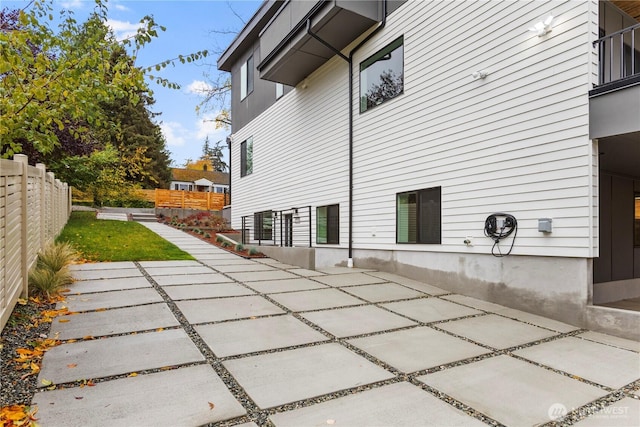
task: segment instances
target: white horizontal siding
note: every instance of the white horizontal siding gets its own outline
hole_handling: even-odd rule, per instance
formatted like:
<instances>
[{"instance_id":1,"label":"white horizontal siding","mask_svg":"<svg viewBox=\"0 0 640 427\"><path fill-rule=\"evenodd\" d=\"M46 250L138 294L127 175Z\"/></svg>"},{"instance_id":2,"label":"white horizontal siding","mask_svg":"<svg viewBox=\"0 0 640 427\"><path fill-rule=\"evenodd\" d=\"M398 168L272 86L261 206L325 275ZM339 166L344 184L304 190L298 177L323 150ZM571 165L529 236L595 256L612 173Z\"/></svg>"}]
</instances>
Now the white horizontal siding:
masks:
<instances>
[{"instance_id":1,"label":"white horizontal siding","mask_svg":"<svg viewBox=\"0 0 640 427\"><path fill-rule=\"evenodd\" d=\"M590 80L589 5L583 2L409 2L392 15L384 31L355 56L358 63L400 35L405 35L405 93L355 118L354 237L355 248L488 253L493 242L483 235L484 219L493 212L507 212L517 216L519 228L513 254L579 256L589 256L592 252L592 193L591 142L588 138L588 93ZM442 245L399 245L395 243L395 196L397 192L442 186ZM527 29L549 14L556 16L554 29L547 37L539 38ZM537 231L537 218L553 217L553 233L547 236ZM490 74L485 80L473 81L471 73L486 69ZM474 246L466 247L462 241L468 236L474 237Z\"/></svg>"},{"instance_id":2,"label":"white horizontal siding","mask_svg":"<svg viewBox=\"0 0 640 427\"><path fill-rule=\"evenodd\" d=\"M241 217L265 210L285 210L293 207L312 206L313 230L315 230L315 207L332 204L340 204L340 242L347 242L348 218L348 94L347 65L340 59L334 58L309 77L305 89L299 87L281 98L265 112L235 134L232 149L233 180L232 185L232 225L239 229L241 225ZM240 178L240 143L249 137L253 137L253 174Z\"/></svg>"},{"instance_id":3,"label":"white horizontal siding","mask_svg":"<svg viewBox=\"0 0 640 427\"><path fill-rule=\"evenodd\" d=\"M354 57L354 247L364 249L489 253L493 242L483 236L482 228L487 214L504 211L515 215L520 226L513 254L580 257L593 255L597 193L597 157L588 138L588 91L597 75L597 61L590 43L597 35L597 2L504 2L500 1L434 2L407 2L389 17L386 28L365 45ZM347 67L343 60L335 57L308 78L306 90L299 86L234 135L232 152L233 176L233 226L240 227L240 216L268 209L276 210L308 205L315 206L340 203L340 246L347 247L348 219L348 132ZM363 114L358 114L359 63L399 36L404 35L405 83L403 94ZM396 245L396 192L442 186L442 245ZM254 143L253 175L239 178L240 142L252 135ZM550 14L556 16L553 31L541 39L527 29ZM553 217L553 233L547 236L537 231L537 218ZM472 80L472 72L485 69L490 73L485 80ZM474 237L474 245L467 248L462 241L468 236Z\"/></svg>"}]
</instances>

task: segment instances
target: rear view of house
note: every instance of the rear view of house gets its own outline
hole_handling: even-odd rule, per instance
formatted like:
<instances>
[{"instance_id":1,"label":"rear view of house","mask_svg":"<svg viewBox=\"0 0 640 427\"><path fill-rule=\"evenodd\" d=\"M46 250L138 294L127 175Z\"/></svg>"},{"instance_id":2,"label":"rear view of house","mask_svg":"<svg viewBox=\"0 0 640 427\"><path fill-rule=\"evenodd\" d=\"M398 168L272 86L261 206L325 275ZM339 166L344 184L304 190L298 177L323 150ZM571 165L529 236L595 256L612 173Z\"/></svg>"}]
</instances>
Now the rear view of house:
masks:
<instances>
[{"instance_id":1,"label":"rear view of house","mask_svg":"<svg viewBox=\"0 0 640 427\"><path fill-rule=\"evenodd\" d=\"M523 2L355 1L266 1L219 59L218 67L232 74L232 223L250 242L284 247L281 252L310 251L314 267L344 265L393 271L451 290L585 327L638 339L638 302L640 282L640 1Z\"/></svg>"}]
</instances>

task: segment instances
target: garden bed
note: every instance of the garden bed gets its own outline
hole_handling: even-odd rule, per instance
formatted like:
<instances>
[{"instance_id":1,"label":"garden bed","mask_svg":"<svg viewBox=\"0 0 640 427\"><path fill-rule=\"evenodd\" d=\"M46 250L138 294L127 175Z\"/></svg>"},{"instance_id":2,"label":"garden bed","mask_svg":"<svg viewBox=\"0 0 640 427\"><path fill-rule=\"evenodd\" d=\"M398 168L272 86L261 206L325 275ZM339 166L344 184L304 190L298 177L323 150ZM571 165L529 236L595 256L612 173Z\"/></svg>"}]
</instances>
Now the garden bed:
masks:
<instances>
[{"instance_id":1,"label":"garden bed","mask_svg":"<svg viewBox=\"0 0 640 427\"><path fill-rule=\"evenodd\" d=\"M225 236L228 234L236 234L240 235L240 233L230 228L222 217L206 212L202 212L180 219L176 217L169 218L163 216L159 217L159 221L174 228L181 230L206 242L232 253L248 259L255 258L265 258L266 256L254 247L236 243L235 245L230 238Z\"/></svg>"}]
</instances>

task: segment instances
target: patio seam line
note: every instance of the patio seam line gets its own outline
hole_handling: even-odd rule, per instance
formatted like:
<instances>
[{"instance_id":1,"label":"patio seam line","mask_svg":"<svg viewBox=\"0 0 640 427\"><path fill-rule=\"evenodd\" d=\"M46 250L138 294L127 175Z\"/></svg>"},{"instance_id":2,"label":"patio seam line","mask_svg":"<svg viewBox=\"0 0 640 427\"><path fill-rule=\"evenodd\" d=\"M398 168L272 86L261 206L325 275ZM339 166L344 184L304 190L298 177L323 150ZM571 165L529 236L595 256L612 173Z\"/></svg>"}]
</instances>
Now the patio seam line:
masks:
<instances>
[{"instance_id":1,"label":"patio seam line","mask_svg":"<svg viewBox=\"0 0 640 427\"><path fill-rule=\"evenodd\" d=\"M318 399L323 396L328 397L326 400L331 400L354 393L358 393L367 390L379 387L387 383L393 383L406 381L413 384L430 393L440 400L452 405L455 409L460 410L460 408L468 408L476 413L476 415L469 415L491 425L503 425L498 422L444 393L416 380L415 377L424 375L422 372L430 373L440 371L441 367L436 367L408 374L404 374L365 352L357 348L352 348L352 345L343 341L350 339L355 339L355 337L361 337L373 335L379 335L390 331L410 329L422 326L426 326L432 329L446 334L475 344L492 351L478 356L465 359L455 362L451 362L441 366L455 367L450 365L456 364L456 366L467 365L479 360L495 357L501 355L505 355L545 369L569 378L575 380L583 380L582 382L595 386L606 391L611 391L606 395L594 400L572 410L561 420L547 422L542 425L549 426L556 426L562 421L563 425L570 425L585 418L589 415L596 412L601 409L596 407L595 409L590 406L597 402L607 402L610 404L626 397L629 397L638 400L638 398L635 394L640 387L640 380L638 380L618 389L613 389L581 378L536 362L531 361L522 357L511 354L512 351L535 346L547 342L558 340L567 337L576 336L585 332L583 329L579 329L562 333L551 329L494 312L473 307L455 301L443 300L446 301L483 312L478 314L463 317L463 318L478 317L485 316L489 314L493 314L497 316L553 332L555 335L504 349L494 349L489 346L478 343L465 337L462 337L447 331L439 329L436 325L440 323L445 323L456 320L460 320L462 318L447 319L423 324L419 322L415 325L384 331L378 331L366 334L342 338L338 338L313 323L298 315L298 312L294 312L283 306L276 301L272 300L267 294L257 291L245 283L230 278L235 282L250 289L270 302L283 309L286 313L274 315L260 316L261 317L272 317L286 315L291 315L314 329L330 339L329 341L323 341L299 345L293 347L298 348L310 347L335 342L382 367L394 375L394 378L365 385L339 391L316 397L304 399L294 402L284 404L271 408L260 410L260 414L266 414L267 417L272 414L282 412L287 412L294 409L289 406L295 405L308 406L318 403ZM241 422L246 419L250 419L248 414L244 416L215 423L215 425L234 425ZM215 358L219 362L233 358L243 358L254 353L246 353L248 354L230 356L226 358ZM327 285L316 280L312 277L306 276L299 277L312 280L330 288L340 289L341 287L337 286ZM354 306L345 306L342 308L353 308L371 305L376 307L379 303L366 302L368 303ZM434 297L438 298L450 295L458 295L454 293L450 293L439 295L430 295L418 290L429 297ZM380 279L385 281L379 284L388 283L393 283L415 291L417 290L386 279ZM263 354L266 352L294 348L292 347L285 347L278 349L256 352L258 354ZM339 309L337 306L332 308L313 310L314 311L327 311ZM394 312L383 307L378 307L397 315L404 317L403 315ZM594 342L605 345L609 347L618 348L617 346L605 343ZM263 425L271 425L271 421L267 419ZM282 271L286 271L286 268L274 267ZM425 298L421 296L411 299L420 299ZM355 286L364 286L373 284L365 284L363 285L352 285ZM407 318L415 322L415 320L408 317ZM215 270L215 267L207 266ZM588 341L593 341L588 339L582 338ZM569 424L563 423L567 420ZM393 300L394 303L400 300ZM300 291L290 291L294 293ZM232 319L231 321L241 319ZM213 322L217 324L222 322ZM369 273L365 271L364 274ZM199 259L198 262L202 263ZM455 402L454 405L451 401ZM633 350L629 350L635 353Z\"/></svg>"},{"instance_id":2,"label":"patio seam line","mask_svg":"<svg viewBox=\"0 0 640 427\"><path fill-rule=\"evenodd\" d=\"M312 322L303 317L298 313L291 310L277 301L272 299L268 295L253 289L258 294L286 312L284 314L261 316L259 317L271 317L285 315L290 315L327 337L329 341L322 341L295 346L295 348L304 348L316 346L334 342L339 344L369 361L379 366L393 374L394 378L382 382L387 382L391 383L407 381L408 374L402 372L372 355L354 346L346 341L348 339L353 339L364 334L340 338L334 335ZM302 402L308 402L308 406L315 404L324 395L318 396L284 404L274 408L262 409L268 411L268 415L272 415L279 412L287 412L292 409L283 409L288 406L293 405L298 405L307 406ZM374 387L369 387L376 383L369 384L325 394L331 401L343 396L336 393L344 392L348 395L355 392L367 390ZM468 415L486 423L488 419L492 425L501 426L501 424L482 413L474 409L474 415ZM336 310L340 308L347 308L367 306L377 306L377 304L365 300L365 304L354 306L336 307L311 311L327 311ZM258 355L265 354L270 354L293 349L289 347L273 349L258 352L254 352ZM249 356L248 354L229 356L225 358L217 358L220 362L228 360L241 359ZM237 283L250 289L250 285L232 278L224 273L220 273L232 279ZM432 295L426 294L415 299L432 298ZM376 331L382 333L406 328L405 327L382 331ZM400 314L384 309L396 315ZM485 313L472 316L486 315ZM329 285L329 289L336 288ZM419 324L411 327L419 327ZM459 410L455 405L451 405L455 408ZM458 402L461 406L463 402ZM284 408L281 410L276 410L279 408ZM210 267L216 271L214 267ZM390 283L387 281L382 283ZM352 295L342 291L348 295ZM408 318L408 320L416 321Z\"/></svg>"},{"instance_id":3,"label":"patio seam line","mask_svg":"<svg viewBox=\"0 0 640 427\"><path fill-rule=\"evenodd\" d=\"M394 375L393 382L399 382L406 381L407 375L398 370L379 359L347 342L346 339L352 339L351 337L339 338L298 314L298 312L294 312L287 307L272 299L266 294L256 291L258 295L285 311L284 315L290 315L302 322L313 329L327 337L329 341L323 341L297 346L299 348L311 347L334 342L339 344L369 361L381 367ZM309 402L309 406L313 404L317 403L318 399L322 398L323 395L305 399L295 402L291 402L281 405L276 408L284 408L280 411L274 411L272 414L270 410L274 410L275 408L266 408L261 411L268 411L267 416L280 412L287 412L292 409L283 409L291 405L295 406L303 404L300 402ZM501 424L487 416L474 409L474 415L468 415L483 422L487 423L487 419L491 421L490 424L500 426ZM340 397L336 394L342 391L346 395L351 394L354 388L347 388L349 389L340 390L336 392L326 393L325 395L331 398L327 400L334 400ZM249 285L232 278L225 273L220 273L237 283L250 289L251 289ZM273 353L290 348L284 347L286 348L274 349L271 351L264 351L260 353L263 354L266 352ZM358 306L376 306L376 304L365 300L366 303ZM365 391L360 389L362 387L367 387L366 390L368 390L370 385L375 383L365 385L356 387L356 390ZM429 298L434 296L426 294L423 296L417 298ZM336 310L337 307L321 310L323 311ZM242 357L236 357L233 359L238 359L247 357L247 354ZM218 362L222 364L222 358L217 358ZM261 317L272 317L273 315L263 316ZM387 310L394 314L398 315L399 314ZM159 285L152 283L154 287ZM455 405L451 405L455 408L459 410ZM216 271L214 267L208 266ZM389 283L388 280L382 283ZM346 306L350 308L355 306ZM352 295L342 291L348 295ZM229 297L233 299L237 297ZM216 423L216 425L220 425L220 423ZM328 288L335 288L331 286ZM256 408L260 409L257 405ZM207 345L206 348L210 348ZM384 381L390 381L389 379ZM463 404L460 401L459 404ZM413 319L408 319L413 321ZM232 394L233 390L231 390ZM252 401L252 403L256 403Z\"/></svg>"},{"instance_id":4,"label":"patio seam line","mask_svg":"<svg viewBox=\"0 0 640 427\"><path fill-rule=\"evenodd\" d=\"M151 283L153 287L165 301L169 308L193 343L205 359L205 363L212 367L217 376L218 376L232 395L242 406L248 412L243 417L248 417L247 420L256 421L260 410L251 397L246 392L243 388L221 363L206 343L186 318L175 302L154 279L138 262L135 262L136 266Z\"/></svg>"}]
</instances>

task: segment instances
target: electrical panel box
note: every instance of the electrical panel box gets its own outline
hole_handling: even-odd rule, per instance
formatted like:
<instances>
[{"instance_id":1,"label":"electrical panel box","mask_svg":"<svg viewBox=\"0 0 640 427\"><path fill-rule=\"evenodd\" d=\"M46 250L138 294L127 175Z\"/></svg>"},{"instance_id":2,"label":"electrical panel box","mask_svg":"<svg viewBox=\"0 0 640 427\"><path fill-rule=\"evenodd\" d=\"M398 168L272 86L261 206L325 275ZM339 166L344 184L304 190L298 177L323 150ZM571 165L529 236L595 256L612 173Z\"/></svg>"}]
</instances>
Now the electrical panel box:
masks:
<instances>
[{"instance_id":1,"label":"electrical panel box","mask_svg":"<svg viewBox=\"0 0 640 427\"><path fill-rule=\"evenodd\" d=\"M542 218L538 219L538 230L539 232L550 233L552 232L552 219L550 218Z\"/></svg>"}]
</instances>

